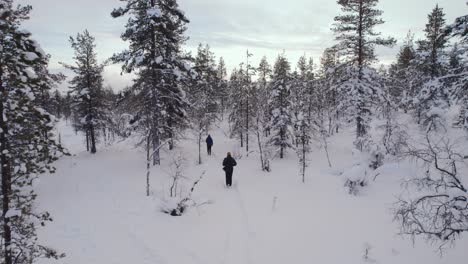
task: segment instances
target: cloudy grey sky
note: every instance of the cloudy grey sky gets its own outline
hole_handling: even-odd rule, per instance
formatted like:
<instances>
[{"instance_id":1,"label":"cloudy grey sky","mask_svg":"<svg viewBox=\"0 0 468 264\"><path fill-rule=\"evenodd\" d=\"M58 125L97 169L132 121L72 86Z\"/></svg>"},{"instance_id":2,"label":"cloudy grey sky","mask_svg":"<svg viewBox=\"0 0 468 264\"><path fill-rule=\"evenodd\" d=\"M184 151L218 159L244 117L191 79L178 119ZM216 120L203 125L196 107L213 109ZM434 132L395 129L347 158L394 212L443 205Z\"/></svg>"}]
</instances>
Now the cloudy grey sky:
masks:
<instances>
[{"instance_id":1,"label":"cloudy grey sky","mask_svg":"<svg viewBox=\"0 0 468 264\"><path fill-rule=\"evenodd\" d=\"M254 54L253 63L257 64L261 57L266 55L272 64L277 54L284 50L287 56L294 65L299 57L304 54L318 60L323 50L333 44L333 35L330 29L334 17L341 12L335 0L179 0L179 4L191 21L187 34L190 38L186 45L186 50L195 50L198 43L206 43L211 46L217 57L221 56L225 58L229 71L245 59L245 52L247 48ZM24 25L40 43L44 50L52 55L51 68L56 71L61 68L58 62L71 62L73 53L68 42L68 37L87 28L96 38L99 57L102 61L127 46L119 38L127 19L114 19L110 17L111 9L122 5L119 0L16 0L22 4L31 4L33 8L30 21ZM421 32L427 20L427 15L437 3L444 8L447 21L452 22L456 17L467 14L468 9L464 0L381 0L379 5L384 12L385 24L379 27L380 31L401 41L409 30L413 31L417 37L422 37ZM131 76L121 76L119 66L109 66L105 72L106 83L118 90L130 83ZM394 57L397 49L380 49L378 52L383 62L390 62Z\"/></svg>"}]
</instances>

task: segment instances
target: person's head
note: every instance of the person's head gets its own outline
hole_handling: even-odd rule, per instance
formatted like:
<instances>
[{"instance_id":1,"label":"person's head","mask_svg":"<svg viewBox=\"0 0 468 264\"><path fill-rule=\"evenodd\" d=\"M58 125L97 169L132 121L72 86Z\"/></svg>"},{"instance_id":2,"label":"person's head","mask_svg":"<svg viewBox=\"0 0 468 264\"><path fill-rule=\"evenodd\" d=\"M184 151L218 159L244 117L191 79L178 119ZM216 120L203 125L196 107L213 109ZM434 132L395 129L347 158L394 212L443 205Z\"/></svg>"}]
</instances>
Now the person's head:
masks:
<instances>
[{"instance_id":1,"label":"person's head","mask_svg":"<svg viewBox=\"0 0 468 264\"><path fill-rule=\"evenodd\" d=\"M231 157L231 152L227 152L227 156L230 157Z\"/></svg>"}]
</instances>

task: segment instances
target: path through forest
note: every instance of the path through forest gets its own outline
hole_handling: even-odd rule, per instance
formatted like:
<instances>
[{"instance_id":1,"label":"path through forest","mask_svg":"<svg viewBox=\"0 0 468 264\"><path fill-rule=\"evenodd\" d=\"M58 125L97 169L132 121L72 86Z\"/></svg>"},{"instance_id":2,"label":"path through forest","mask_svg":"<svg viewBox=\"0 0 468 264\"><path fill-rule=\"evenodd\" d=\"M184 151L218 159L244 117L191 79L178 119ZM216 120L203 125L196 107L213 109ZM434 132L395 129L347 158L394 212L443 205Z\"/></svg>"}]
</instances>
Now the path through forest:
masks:
<instances>
[{"instance_id":1,"label":"path through forest","mask_svg":"<svg viewBox=\"0 0 468 264\"><path fill-rule=\"evenodd\" d=\"M95 156L82 151L82 136L74 134L71 128L62 124L62 139L75 155L57 161L57 174L43 176L37 186L39 196L38 204L50 212L54 220L38 233L43 242L66 253L66 259L55 263L79 264L83 263L96 264L108 263L113 264L135 263L148 264L256 264L363 263L363 253L369 248L369 256L379 263L413 264L414 259L426 264L452 264L466 256L467 239L462 239L454 250L443 258L438 258L431 247L421 241L414 246L411 242L396 235L397 227L393 221L390 209L401 186L400 178L405 167L397 164L390 164L382 170L378 180L357 197L350 196L343 188L343 183L336 172L342 170L352 162L350 146L344 144L349 138L336 138L330 148L332 157L340 166L329 170L324 153L318 150L311 153L306 184L301 182L294 152L290 153L285 160L274 160L272 173L265 173L260 170L258 158L254 152L248 157L240 149L237 141L226 137L227 127L213 129L212 134L214 141L213 156L207 156L203 144L203 165L196 165L198 149L193 138L184 139L177 147L186 156L187 166L185 172L187 187L205 171L205 176L196 188L192 199L198 204L181 217L174 217L160 212L169 191L169 159L163 159L163 165L154 167L151 174L151 197L145 196L145 153L134 147L134 142L128 140L100 149ZM234 172L233 188L226 188L221 162L228 151L233 152L238 164Z\"/></svg>"}]
</instances>

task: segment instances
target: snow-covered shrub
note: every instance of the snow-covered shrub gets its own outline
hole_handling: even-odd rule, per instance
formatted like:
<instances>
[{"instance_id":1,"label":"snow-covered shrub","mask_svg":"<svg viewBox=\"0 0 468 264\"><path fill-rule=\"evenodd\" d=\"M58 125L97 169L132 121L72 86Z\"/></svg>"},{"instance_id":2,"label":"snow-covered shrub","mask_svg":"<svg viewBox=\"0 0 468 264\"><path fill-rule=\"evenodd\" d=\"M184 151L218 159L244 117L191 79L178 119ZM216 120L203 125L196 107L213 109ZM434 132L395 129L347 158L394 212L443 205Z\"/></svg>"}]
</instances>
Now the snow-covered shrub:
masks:
<instances>
[{"instance_id":1,"label":"snow-covered shrub","mask_svg":"<svg viewBox=\"0 0 468 264\"><path fill-rule=\"evenodd\" d=\"M163 205L161 209L164 213L170 214L172 216L180 216L186 212L188 208L196 205L197 203L192 199L192 195L194 191L196 186L202 179L204 175L204 172L192 185L192 186L189 192L186 196L179 200L175 199L176 198L170 199L164 204Z\"/></svg>"},{"instance_id":2,"label":"snow-covered shrub","mask_svg":"<svg viewBox=\"0 0 468 264\"><path fill-rule=\"evenodd\" d=\"M369 168L371 168L374 170L375 170L383 165L385 156L383 152L377 146L371 153L369 163Z\"/></svg>"},{"instance_id":3,"label":"snow-covered shrub","mask_svg":"<svg viewBox=\"0 0 468 264\"><path fill-rule=\"evenodd\" d=\"M353 195L357 195L359 193L359 189L366 186L367 184L367 182L366 181L362 179L354 180L348 178L346 181L344 186L348 189L348 193Z\"/></svg>"},{"instance_id":4,"label":"snow-covered shrub","mask_svg":"<svg viewBox=\"0 0 468 264\"><path fill-rule=\"evenodd\" d=\"M345 181L344 185L347 190L349 194L355 195L359 194L360 190L361 189L369 184L370 180L375 179L374 171L383 165L385 155L377 145L368 154L357 151L354 153L356 156L354 164L349 168L344 171L341 175Z\"/></svg>"},{"instance_id":5,"label":"snow-covered shrub","mask_svg":"<svg viewBox=\"0 0 468 264\"><path fill-rule=\"evenodd\" d=\"M357 195L362 187L365 187L368 183L368 173L369 168L368 164L365 159L363 159L356 162L349 168L342 173L345 180L344 187L348 190L348 194Z\"/></svg>"}]
</instances>

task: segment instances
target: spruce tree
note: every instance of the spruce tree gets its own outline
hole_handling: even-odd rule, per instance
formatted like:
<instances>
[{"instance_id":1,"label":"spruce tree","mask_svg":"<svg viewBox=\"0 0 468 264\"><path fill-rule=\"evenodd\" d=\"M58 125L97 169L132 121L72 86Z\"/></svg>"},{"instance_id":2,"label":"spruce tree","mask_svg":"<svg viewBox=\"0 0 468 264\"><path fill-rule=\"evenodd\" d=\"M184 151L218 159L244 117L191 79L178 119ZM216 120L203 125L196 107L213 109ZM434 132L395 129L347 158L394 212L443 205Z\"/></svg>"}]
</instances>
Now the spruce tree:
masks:
<instances>
[{"instance_id":1,"label":"spruce tree","mask_svg":"<svg viewBox=\"0 0 468 264\"><path fill-rule=\"evenodd\" d=\"M37 212L34 203L36 195L32 186L38 175L47 172L53 173L55 169L51 164L58 159L63 150L54 139L53 129L54 127L53 118L42 106L38 96L50 90L49 81L45 76L50 76L47 70L48 57L35 41L31 38L31 34L21 29L21 23L29 18L31 6L13 6L13 0L0 0L0 66L0 161L2 213L0 217L0 234L2 239L0 256L4 264L27 264L35 262L37 258L57 258L62 257L55 250L39 244L37 236L37 226L52 220L48 212Z\"/></svg>"},{"instance_id":2,"label":"spruce tree","mask_svg":"<svg viewBox=\"0 0 468 264\"><path fill-rule=\"evenodd\" d=\"M310 126L313 118L314 98L315 91L314 90L314 85L313 60L311 59L307 60L306 56L301 56L299 59L296 72L293 75L293 84L291 87L291 97L294 103L292 106L292 110L294 115L296 140L296 145L298 145L300 140L298 140L301 136L301 126L303 126L298 124L304 120L308 123L308 126Z\"/></svg>"},{"instance_id":3,"label":"spruce tree","mask_svg":"<svg viewBox=\"0 0 468 264\"><path fill-rule=\"evenodd\" d=\"M390 94L394 99L395 102L399 102L399 106L406 112L410 109L417 107L413 104L413 100L416 96L422 84L421 72L418 69L416 58L416 51L414 45L414 35L409 31L397 56L397 61L391 66L389 71L391 83L390 86Z\"/></svg>"},{"instance_id":4,"label":"spruce tree","mask_svg":"<svg viewBox=\"0 0 468 264\"><path fill-rule=\"evenodd\" d=\"M327 106L328 122L328 134L339 133L339 120L341 115L340 109L342 109L341 104L343 94L339 93L339 86L341 82L341 70L339 58L339 55L335 47L328 48L324 51L320 61L320 69L318 74L317 87L314 94L314 108L317 103Z\"/></svg>"},{"instance_id":5,"label":"spruce tree","mask_svg":"<svg viewBox=\"0 0 468 264\"><path fill-rule=\"evenodd\" d=\"M53 113L54 114L56 118L62 118L64 114L64 109L63 111L64 105L64 100L62 96L58 90L55 90L53 94L52 101L52 106L51 113Z\"/></svg>"},{"instance_id":6,"label":"spruce tree","mask_svg":"<svg viewBox=\"0 0 468 264\"><path fill-rule=\"evenodd\" d=\"M447 72L449 67L447 62L448 60L446 52L448 37L445 32L446 28L445 14L442 9L437 5L428 16L428 21L424 30L425 34L425 39L418 41L417 55L416 62L421 74L420 78L421 82L420 88L413 102L415 106L416 110L417 121L423 125L426 129L435 129L440 126L441 119L440 110L447 108L450 104L449 99L449 90L446 84L440 77L444 76ZM436 109L440 109L437 111L431 111Z\"/></svg>"},{"instance_id":7,"label":"spruce tree","mask_svg":"<svg viewBox=\"0 0 468 264\"><path fill-rule=\"evenodd\" d=\"M263 117L260 121L262 122L263 129L265 133L265 136L269 136L270 132L269 122L271 118L270 107L269 107L271 95L272 95L270 88L269 82L272 72L271 66L268 62L266 57L264 56L261 60L257 68L258 84L258 90L259 90L257 94L259 98L258 103L262 105L262 108L264 112L260 113Z\"/></svg>"},{"instance_id":8,"label":"spruce tree","mask_svg":"<svg viewBox=\"0 0 468 264\"><path fill-rule=\"evenodd\" d=\"M425 39L418 41L418 49L420 58L418 58L421 69L424 73L432 78L438 77L444 74L446 66L442 64L442 59L444 55L448 39L445 33L445 27L446 23L444 10L437 5L428 16L428 21L424 29L425 35Z\"/></svg>"},{"instance_id":9,"label":"spruce tree","mask_svg":"<svg viewBox=\"0 0 468 264\"><path fill-rule=\"evenodd\" d=\"M181 46L186 40L184 34L186 30L186 25L189 21L182 10L180 10L176 0L124 0L125 6L114 9L111 16L116 17L129 16L125 31L121 34L121 39L129 43L129 48L113 56L112 61L116 63L123 63L122 71L128 73L135 72L137 77L132 88L138 96L134 99L138 101L134 110L135 119L133 123L135 128L140 130L145 139L148 159L152 159L153 165L160 164L160 150L162 142L167 140L171 147L179 128L187 126L187 115L188 103L185 97L184 87L192 77L190 73L189 57L181 51Z\"/></svg>"},{"instance_id":10,"label":"spruce tree","mask_svg":"<svg viewBox=\"0 0 468 264\"><path fill-rule=\"evenodd\" d=\"M197 72L197 78L194 84L189 89L189 99L191 107L190 118L197 138L199 154L198 163L202 164L201 153L202 136L209 131L211 124L215 121L217 112L219 109L219 102L217 99L216 89L219 84L218 73L216 67L214 55L210 50L208 45L204 46L200 44L198 47L197 56L195 57L193 69Z\"/></svg>"},{"instance_id":11,"label":"spruce tree","mask_svg":"<svg viewBox=\"0 0 468 264\"><path fill-rule=\"evenodd\" d=\"M63 64L66 68L72 71L75 75L70 82L71 85L70 90L73 100L72 107L76 117L74 125L78 131L84 132L86 136L86 142L87 148L93 154L97 152L96 148L99 132L105 125L107 119L106 114L106 107L103 90L103 79L102 74L104 66L98 63L97 59L95 39L86 29L83 33L78 33L76 38L70 37L69 41L74 51L74 57L75 65Z\"/></svg>"},{"instance_id":12,"label":"spruce tree","mask_svg":"<svg viewBox=\"0 0 468 264\"><path fill-rule=\"evenodd\" d=\"M245 123L244 127L245 129L245 139L246 153L248 157L249 151L249 142L250 142L249 138L251 127L255 113L254 101L256 97L257 90L257 86L252 82L252 78L255 74L255 68L250 65L250 59L253 55L247 49L246 53L245 74L242 79L241 89L243 92L245 98L244 101L244 111L245 119L244 117Z\"/></svg>"},{"instance_id":13,"label":"spruce tree","mask_svg":"<svg viewBox=\"0 0 468 264\"><path fill-rule=\"evenodd\" d=\"M71 106L72 104L72 99L70 93L67 93L63 99L63 106L62 104L63 115L66 121L68 121L70 118L72 114Z\"/></svg>"},{"instance_id":14,"label":"spruce tree","mask_svg":"<svg viewBox=\"0 0 468 264\"><path fill-rule=\"evenodd\" d=\"M272 77L271 86L272 95L270 108L271 116L270 126L272 131L272 135L270 140L270 144L276 147L279 153L279 158L284 158L285 151L289 148L293 148L290 141L290 133L293 123L293 118L291 112L291 100L290 96L291 92L291 81L290 64L284 55L285 54L280 54L275 63Z\"/></svg>"},{"instance_id":15,"label":"spruce tree","mask_svg":"<svg viewBox=\"0 0 468 264\"><path fill-rule=\"evenodd\" d=\"M224 61L223 57L220 57L217 67L216 72L217 70L217 77L218 83L216 87L216 94L220 103L221 110L222 114L223 114L226 108L227 100L228 96L227 85L227 72L226 65Z\"/></svg>"},{"instance_id":16,"label":"spruce tree","mask_svg":"<svg viewBox=\"0 0 468 264\"><path fill-rule=\"evenodd\" d=\"M230 106L229 121L231 125L231 136L239 137L241 147L245 146L244 145L245 135L245 99L244 88L243 84L245 79L245 71L242 64L239 69L240 70L234 69L232 70L228 87L229 91L229 102Z\"/></svg>"}]
</instances>

